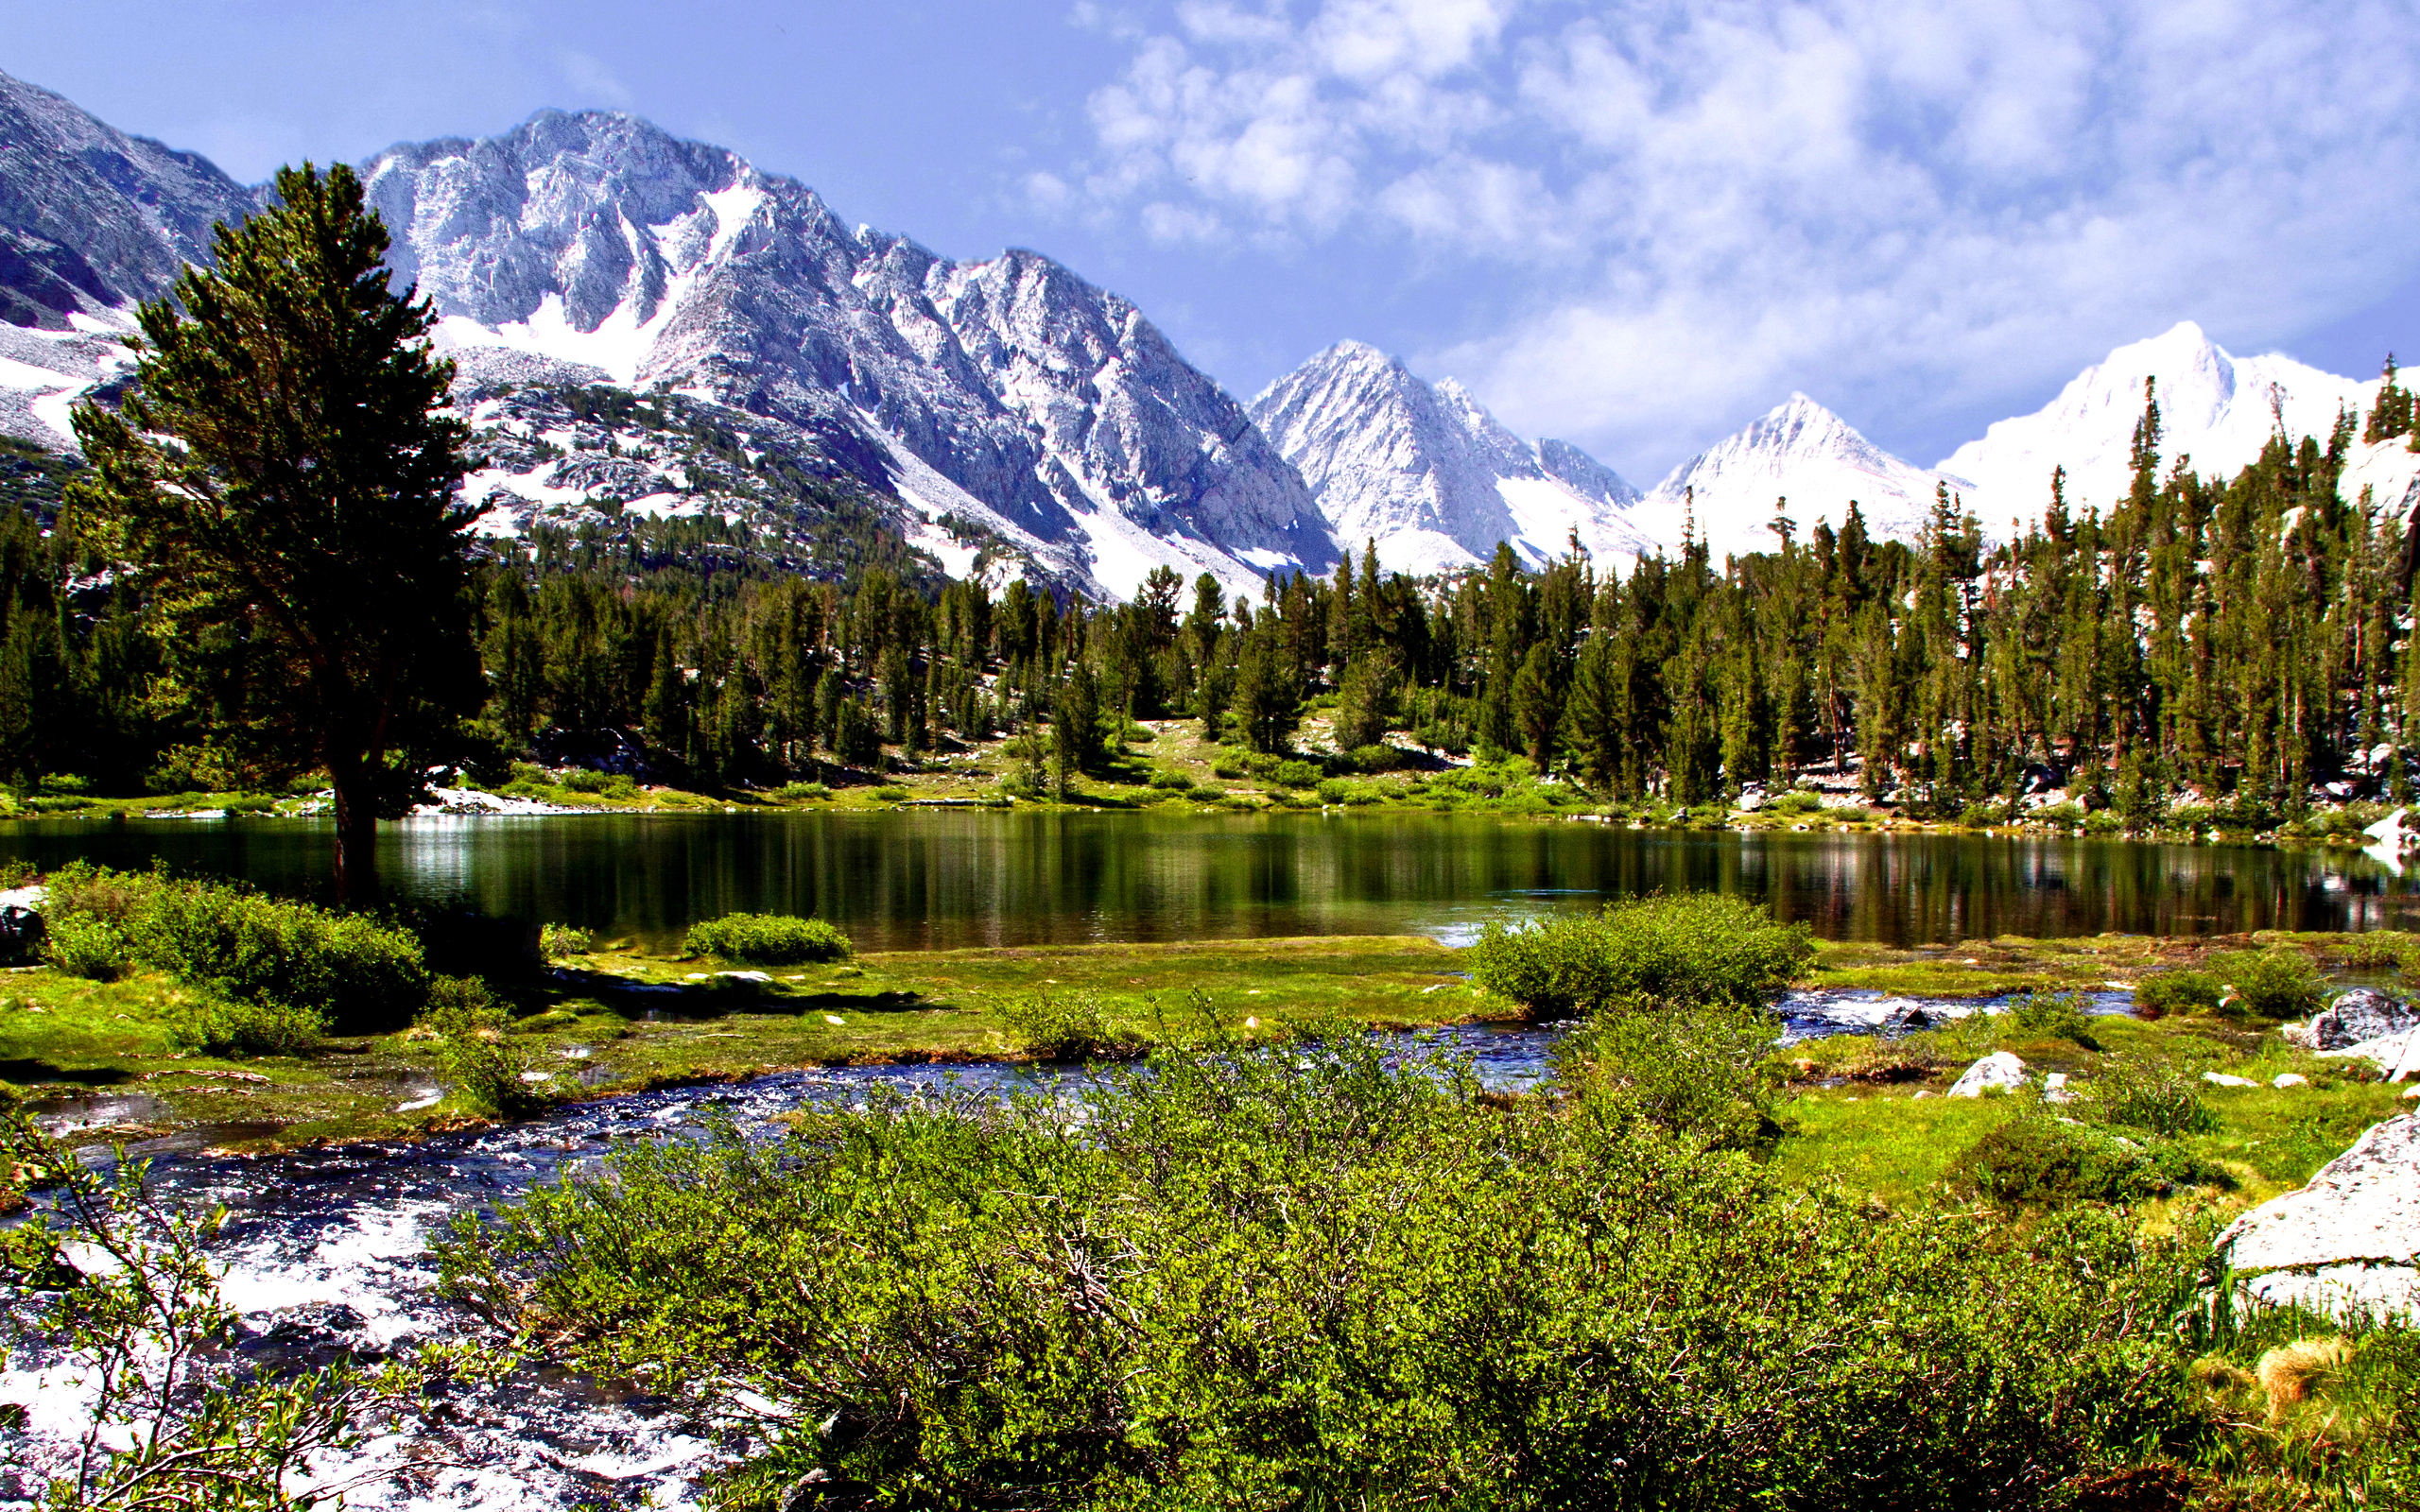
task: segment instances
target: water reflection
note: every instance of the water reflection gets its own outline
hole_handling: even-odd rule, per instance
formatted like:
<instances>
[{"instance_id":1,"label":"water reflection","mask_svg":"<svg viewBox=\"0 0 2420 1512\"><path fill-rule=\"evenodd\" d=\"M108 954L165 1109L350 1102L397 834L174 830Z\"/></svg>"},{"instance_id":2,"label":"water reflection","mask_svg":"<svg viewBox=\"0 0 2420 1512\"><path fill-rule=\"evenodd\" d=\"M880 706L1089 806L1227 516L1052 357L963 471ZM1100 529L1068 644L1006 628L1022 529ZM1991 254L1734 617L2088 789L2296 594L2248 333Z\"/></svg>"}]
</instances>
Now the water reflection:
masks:
<instances>
[{"instance_id":1,"label":"water reflection","mask_svg":"<svg viewBox=\"0 0 2420 1512\"><path fill-rule=\"evenodd\" d=\"M412 819L389 830L381 865L395 891L413 900L563 921L662 945L696 919L739 908L817 913L843 923L866 949L893 949L1382 932L1467 936L1486 922L1663 889L1711 888L1751 895L1826 936L1913 944L2004 935L2056 936L2113 931L2198 935L2271 927L2354 930L2407 926L2420 902L2395 872L2363 854L2062 838L1639 832L1584 823L1508 823L1434 816L1223 816L904 811L856 815L676 815ZM0 854L50 865L79 855L120 867L150 863L242 875L276 891L312 891L326 873L332 835L320 821L235 820L35 821L0 828Z\"/></svg>"}]
</instances>

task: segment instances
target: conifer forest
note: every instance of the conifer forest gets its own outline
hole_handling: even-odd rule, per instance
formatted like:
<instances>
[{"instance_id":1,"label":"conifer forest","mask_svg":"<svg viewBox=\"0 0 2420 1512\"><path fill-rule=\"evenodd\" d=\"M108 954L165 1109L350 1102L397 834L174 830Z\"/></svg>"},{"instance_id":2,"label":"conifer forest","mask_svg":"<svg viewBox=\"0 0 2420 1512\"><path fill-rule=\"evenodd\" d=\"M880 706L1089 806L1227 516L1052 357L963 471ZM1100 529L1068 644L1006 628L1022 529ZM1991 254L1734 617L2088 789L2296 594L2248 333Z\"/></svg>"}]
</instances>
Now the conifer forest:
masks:
<instances>
[{"instance_id":1,"label":"conifer forest","mask_svg":"<svg viewBox=\"0 0 2420 1512\"><path fill-rule=\"evenodd\" d=\"M2155 393L2135 428L2131 492L2107 512L2071 507L2054 473L2040 520L2015 540L1995 541L1945 489L1916 541L1872 539L1853 503L1841 528L1794 523L1815 501L1777 501L1771 548L1718 561L1698 542L1620 573L1576 551L1534 574L1500 547L1490 570L1423 581L1381 571L1368 550L1328 577L1273 578L1255 601L1160 568L1131 603L1091 604L1029 584L949 580L890 538L866 533L840 580L805 576L712 518L648 523L618 537L540 526L524 539L482 542L472 590L489 700L436 762L498 768L523 755L631 772L708 791L868 773L969 741L1008 737L1037 782L1101 761L1130 719L1184 717L1257 752L1291 749L1311 708L1331 713L1336 751L1396 743L1448 754L1518 755L1610 800L1695 807L1823 772L1855 775L1864 794L1927 816L1986 820L2038 786L2067 784L2135 829L2196 809L2228 824L2265 826L2336 796L2405 800L2410 730L2420 717L2411 542L2396 511L2338 490L2349 445L2413 433L2413 398L2391 377L2371 414L2342 413L2328 437L2277 438L2235 478L2205 476L2164 452ZM0 530L0 772L20 784L69 774L102 791L172 790L285 780L302 774L226 768L239 759L200 740L197 698L242 699L241 648L169 646L147 634L136 600L79 533L69 463L23 449L0 458L12 507Z\"/></svg>"}]
</instances>

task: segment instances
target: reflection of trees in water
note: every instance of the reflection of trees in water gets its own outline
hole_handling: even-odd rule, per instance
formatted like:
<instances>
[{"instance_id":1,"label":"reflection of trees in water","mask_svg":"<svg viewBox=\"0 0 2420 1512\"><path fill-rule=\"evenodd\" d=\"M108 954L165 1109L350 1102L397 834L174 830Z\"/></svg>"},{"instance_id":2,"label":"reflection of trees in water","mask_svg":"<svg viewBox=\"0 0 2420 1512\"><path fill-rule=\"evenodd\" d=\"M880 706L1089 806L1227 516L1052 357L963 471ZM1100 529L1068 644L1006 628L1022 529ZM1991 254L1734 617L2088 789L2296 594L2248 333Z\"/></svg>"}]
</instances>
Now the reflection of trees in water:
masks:
<instances>
[{"instance_id":1,"label":"reflection of trees in water","mask_svg":"<svg viewBox=\"0 0 2420 1512\"><path fill-rule=\"evenodd\" d=\"M1524 911L1589 906L1597 898L1703 888L1746 894L1827 936L1910 943L2010 935L2229 932L2254 928L2372 928L2404 923L2420 900L2361 854L2078 840L1929 836L1697 833L1417 816L1286 817L906 812L842 816L667 815L414 821L396 832L383 866L398 896L565 922L668 946L694 919L738 909L821 914L845 924L868 949L1000 945L1404 930L1479 909ZM324 825L293 820L84 822L61 819L0 829L0 853L51 865L79 854L106 864L233 873L278 892L312 892L325 870L330 838Z\"/></svg>"}]
</instances>

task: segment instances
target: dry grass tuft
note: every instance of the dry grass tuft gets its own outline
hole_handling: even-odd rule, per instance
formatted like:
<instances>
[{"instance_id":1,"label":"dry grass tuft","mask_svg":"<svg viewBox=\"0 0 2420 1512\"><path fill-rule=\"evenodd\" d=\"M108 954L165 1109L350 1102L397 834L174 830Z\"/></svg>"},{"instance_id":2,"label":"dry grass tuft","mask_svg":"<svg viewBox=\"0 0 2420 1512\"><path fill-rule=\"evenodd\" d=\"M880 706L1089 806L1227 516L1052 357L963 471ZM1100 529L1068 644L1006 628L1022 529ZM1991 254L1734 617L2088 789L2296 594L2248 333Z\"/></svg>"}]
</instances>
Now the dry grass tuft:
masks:
<instances>
[{"instance_id":1,"label":"dry grass tuft","mask_svg":"<svg viewBox=\"0 0 2420 1512\"><path fill-rule=\"evenodd\" d=\"M2352 1354L2343 1338L2333 1336L2305 1339L2265 1352L2257 1362L2254 1372L2269 1400L2272 1421L2283 1416L2288 1408L2306 1400L2314 1390L2334 1382Z\"/></svg>"}]
</instances>

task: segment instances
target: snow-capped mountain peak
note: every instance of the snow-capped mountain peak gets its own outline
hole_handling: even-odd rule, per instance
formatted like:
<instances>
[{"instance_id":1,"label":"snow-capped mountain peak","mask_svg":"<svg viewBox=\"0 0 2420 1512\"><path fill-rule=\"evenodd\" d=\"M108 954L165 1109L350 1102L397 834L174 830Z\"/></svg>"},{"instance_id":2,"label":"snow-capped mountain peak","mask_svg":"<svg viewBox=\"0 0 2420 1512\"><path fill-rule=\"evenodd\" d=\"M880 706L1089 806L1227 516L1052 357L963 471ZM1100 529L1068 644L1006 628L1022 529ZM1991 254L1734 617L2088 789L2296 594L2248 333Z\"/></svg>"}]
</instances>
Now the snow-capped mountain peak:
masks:
<instances>
[{"instance_id":1,"label":"snow-capped mountain peak","mask_svg":"<svg viewBox=\"0 0 2420 1512\"><path fill-rule=\"evenodd\" d=\"M1564 554L1575 530L1588 552L1610 562L1651 549L1654 543L1629 517L1637 493L1611 470L1564 441L1531 445L1512 433L1455 379L1425 383L1399 360L1366 344L1346 339L1325 350L1274 383L1252 403L1251 415L1281 453L1303 473L1322 513L1347 551L1374 541L1384 567L1416 573L1452 571L1483 563L1503 541L1532 566Z\"/></svg>"},{"instance_id":2,"label":"snow-capped mountain peak","mask_svg":"<svg viewBox=\"0 0 2420 1512\"><path fill-rule=\"evenodd\" d=\"M2153 379L2162 422L2163 472L2184 455L2197 472L2230 475L2256 458L2273 435L2328 437L2341 406L2361 413L2375 399L2376 384L2338 377L2280 354L2235 358L2187 319L2152 337L2118 347L2070 381L2043 410L1993 423L1981 438L1963 444L1939 466L1972 482L1970 502L1986 524L1996 528L2038 520L2048 498L2051 470L2064 466L2068 507L2107 510L2125 497L2132 481L2131 450L2135 428L2145 411L2146 382Z\"/></svg>"},{"instance_id":3,"label":"snow-capped mountain peak","mask_svg":"<svg viewBox=\"0 0 2420 1512\"><path fill-rule=\"evenodd\" d=\"M1640 507L1640 513L1660 537L1677 541L1686 527L1719 555L1770 549L1776 543L1771 528L1777 513L1785 513L1805 533L1823 521L1840 528L1854 500L1871 535L1912 537L1922 529L1933 507L1937 487L1945 483L1955 494L1966 487L1962 479L1920 469L1880 449L1834 413L1803 393L1794 392L1788 401L1672 471Z\"/></svg>"}]
</instances>

